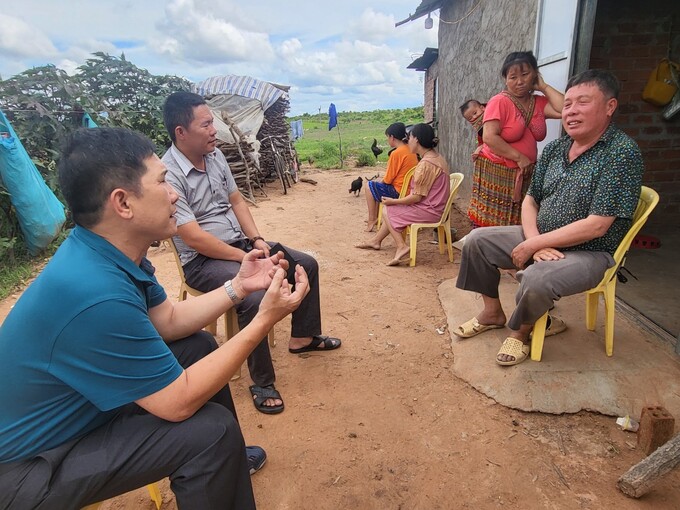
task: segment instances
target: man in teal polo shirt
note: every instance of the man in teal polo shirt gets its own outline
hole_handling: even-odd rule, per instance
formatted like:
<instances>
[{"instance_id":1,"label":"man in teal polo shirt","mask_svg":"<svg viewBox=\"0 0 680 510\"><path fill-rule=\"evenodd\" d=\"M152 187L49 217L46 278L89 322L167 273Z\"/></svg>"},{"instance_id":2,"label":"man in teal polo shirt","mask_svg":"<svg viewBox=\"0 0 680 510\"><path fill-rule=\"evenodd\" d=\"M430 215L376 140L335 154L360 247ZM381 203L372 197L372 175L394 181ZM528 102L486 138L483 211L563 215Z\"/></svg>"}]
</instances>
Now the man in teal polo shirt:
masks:
<instances>
[{"instance_id":1,"label":"man in teal polo shirt","mask_svg":"<svg viewBox=\"0 0 680 510\"><path fill-rule=\"evenodd\" d=\"M568 81L561 121L567 134L546 147L537 163L528 193L522 205L522 226L478 228L469 234L464 245L457 287L482 294L484 306L482 312L453 331L460 337L469 338L490 329L503 327L507 321L498 296L499 269L518 269L517 278L520 283L516 296L516 307L507 324L510 331L496 358L499 365L514 365L524 360L530 352L530 333L535 322L553 306L553 302L564 296L585 292L600 282L606 270L614 264L612 255L630 227L640 194L643 166L640 150L634 141L611 123L620 86L616 77L607 71L589 70L573 77ZM566 330L564 322L550 315L546 337Z\"/></svg>"},{"instance_id":2,"label":"man in teal polo shirt","mask_svg":"<svg viewBox=\"0 0 680 510\"><path fill-rule=\"evenodd\" d=\"M145 256L150 243L176 233L175 206L177 195L165 181L166 170L149 140L129 130L107 128L76 131L64 151L59 166L60 185L77 226L33 284L24 293L0 329L0 508L79 508L170 476L179 509L255 508L249 472L249 463L227 382L271 327L298 306L309 288L304 270L296 267L296 289L291 293L286 281L282 253L264 259L258 249L246 257L238 275L213 292L178 304L170 301L153 275L154 269ZM252 292L268 289L255 321L219 349L211 335L199 330Z\"/></svg>"}]
</instances>

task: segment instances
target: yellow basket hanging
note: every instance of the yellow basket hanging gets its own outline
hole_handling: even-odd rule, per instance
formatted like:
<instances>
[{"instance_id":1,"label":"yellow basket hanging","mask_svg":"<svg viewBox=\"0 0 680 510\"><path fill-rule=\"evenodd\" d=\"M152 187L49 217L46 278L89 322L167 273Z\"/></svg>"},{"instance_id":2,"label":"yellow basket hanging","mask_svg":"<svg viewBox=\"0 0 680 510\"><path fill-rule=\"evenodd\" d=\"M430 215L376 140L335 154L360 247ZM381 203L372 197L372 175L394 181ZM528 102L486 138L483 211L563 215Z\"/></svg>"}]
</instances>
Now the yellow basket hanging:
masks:
<instances>
[{"instance_id":1,"label":"yellow basket hanging","mask_svg":"<svg viewBox=\"0 0 680 510\"><path fill-rule=\"evenodd\" d=\"M643 100L657 106L664 106L669 103L678 89L677 81L674 74L677 75L680 66L677 64L667 59L663 59L651 73L642 94Z\"/></svg>"}]
</instances>

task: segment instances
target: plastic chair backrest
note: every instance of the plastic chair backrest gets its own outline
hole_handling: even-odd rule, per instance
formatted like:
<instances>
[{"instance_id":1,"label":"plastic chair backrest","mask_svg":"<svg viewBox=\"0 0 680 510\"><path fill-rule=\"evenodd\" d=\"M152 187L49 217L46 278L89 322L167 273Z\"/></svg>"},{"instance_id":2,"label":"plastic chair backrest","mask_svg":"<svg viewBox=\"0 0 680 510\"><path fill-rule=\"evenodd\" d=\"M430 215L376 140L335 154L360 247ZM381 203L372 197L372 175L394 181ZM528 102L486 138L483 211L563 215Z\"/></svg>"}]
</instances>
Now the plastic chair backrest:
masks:
<instances>
[{"instance_id":1,"label":"plastic chair backrest","mask_svg":"<svg viewBox=\"0 0 680 510\"><path fill-rule=\"evenodd\" d=\"M407 171L404 177L403 183L400 191L399 198L402 198L408 195L410 187L410 183L416 167L414 167Z\"/></svg>"},{"instance_id":2,"label":"plastic chair backrest","mask_svg":"<svg viewBox=\"0 0 680 510\"><path fill-rule=\"evenodd\" d=\"M446 221L450 214L451 209L453 200L457 194L458 189L464 178L464 175L461 173L451 173L449 177L450 181L450 194L440 221L440 224L442 224Z\"/></svg>"},{"instance_id":3,"label":"plastic chair backrest","mask_svg":"<svg viewBox=\"0 0 680 510\"><path fill-rule=\"evenodd\" d=\"M633 216L633 221L632 225L620 243L613 256L615 264L606 271L602 280L598 287L604 284L614 278L624 261L626 255L634 238L639 232L649 216L659 202L659 196L656 191L646 186L642 186L638 203L636 210Z\"/></svg>"},{"instance_id":4,"label":"plastic chair backrest","mask_svg":"<svg viewBox=\"0 0 680 510\"><path fill-rule=\"evenodd\" d=\"M185 276L182 264L176 247L172 238L165 239L167 244L171 250L174 256L177 266L180 277L183 284L186 282Z\"/></svg>"}]
</instances>

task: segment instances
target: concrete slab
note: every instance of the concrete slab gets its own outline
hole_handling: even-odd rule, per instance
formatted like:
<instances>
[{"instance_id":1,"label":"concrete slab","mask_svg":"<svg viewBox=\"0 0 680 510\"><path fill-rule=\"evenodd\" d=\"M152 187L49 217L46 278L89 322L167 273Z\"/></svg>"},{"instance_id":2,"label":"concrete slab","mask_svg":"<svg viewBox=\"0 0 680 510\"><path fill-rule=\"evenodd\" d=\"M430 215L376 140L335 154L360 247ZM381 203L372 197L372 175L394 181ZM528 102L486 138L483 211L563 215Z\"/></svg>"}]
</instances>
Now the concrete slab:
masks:
<instances>
[{"instance_id":1,"label":"concrete slab","mask_svg":"<svg viewBox=\"0 0 680 510\"><path fill-rule=\"evenodd\" d=\"M501 367L494 362L497 351L508 333L507 329L491 330L464 341L451 333L454 358L453 370L455 375L466 381L476 389L505 406L521 410L560 414L589 410L608 415L639 417L643 406L651 404L662 405L680 422L680 358L672 352L670 347L642 330L617 313L615 323L614 356L607 357L604 348L604 306L601 302L596 331L588 331L585 325L585 295L565 297L557 303L553 313L567 322L568 329L562 334L546 338L541 362L526 361L514 367ZM482 305L480 295L457 289L453 278L443 282L438 289L439 297L447 316L449 331L476 315ZM514 295L518 285L509 275L501 277L500 290L501 300L507 315L514 309Z\"/></svg>"}]
</instances>

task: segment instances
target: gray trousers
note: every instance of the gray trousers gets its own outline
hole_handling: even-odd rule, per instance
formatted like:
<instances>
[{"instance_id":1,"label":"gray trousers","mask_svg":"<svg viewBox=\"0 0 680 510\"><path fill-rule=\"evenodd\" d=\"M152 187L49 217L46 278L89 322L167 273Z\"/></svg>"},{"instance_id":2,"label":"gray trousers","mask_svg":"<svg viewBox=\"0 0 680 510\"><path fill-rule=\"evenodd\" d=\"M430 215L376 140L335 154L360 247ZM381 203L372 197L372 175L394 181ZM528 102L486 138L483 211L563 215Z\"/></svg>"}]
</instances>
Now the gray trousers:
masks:
<instances>
[{"instance_id":1,"label":"gray trousers","mask_svg":"<svg viewBox=\"0 0 680 510\"><path fill-rule=\"evenodd\" d=\"M606 270L615 263L610 253L590 251L564 251L565 258L555 261L534 262L525 269L517 272L517 278L520 285L515 297L516 307L508 322L508 327L512 330L518 331L522 325L533 324L553 306L553 302L563 297L584 292L597 285L601 280ZM498 288L500 277L499 269L516 269L513 264L511 254L512 250L525 239L521 226L503 226L475 228L466 238L463 249L460 269L456 284L458 288L479 293L491 298L499 298Z\"/></svg>"},{"instance_id":2,"label":"gray trousers","mask_svg":"<svg viewBox=\"0 0 680 510\"><path fill-rule=\"evenodd\" d=\"M313 257L297 250L284 247L296 263L301 265L307 272L310 290L297 309L292 313L291 324L291 337L304 337L322 334L318 270L318 263ZM185 276L188 285L202 292L208 292L218 288L237 274L241 266L240 262L211 259L200 254L184 266ZM275 372L266 336L248 358L248 366L251 378L257 386L267 386L275 382ZM265 294L263 290L248 295L243 302L235 306L241 330L248 325L258 312L260 303ZM249 242L238 247L248 252L253 249Z\"/></svg>"},{"instance_id":3,"label":"gray trousers","mask_svg":"<svg viewBox=\"0 0 680 510\"><path fill-rule=\"evenodd\" d=\"M107 423L85 435L23 461L0 465L0 508L18 510L77 510L89 504L107 499L168 477L180 510L254 509L255 505L243 438L235 415L229 387L225 386L215 397L191 417L181 422L169 422L148 413L135 404L126 405ZM169 344L181 365L186 368L218 347L212 336L204 331Z\"/></svg>"}]
</instances>

